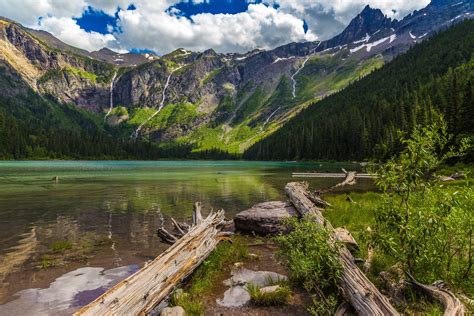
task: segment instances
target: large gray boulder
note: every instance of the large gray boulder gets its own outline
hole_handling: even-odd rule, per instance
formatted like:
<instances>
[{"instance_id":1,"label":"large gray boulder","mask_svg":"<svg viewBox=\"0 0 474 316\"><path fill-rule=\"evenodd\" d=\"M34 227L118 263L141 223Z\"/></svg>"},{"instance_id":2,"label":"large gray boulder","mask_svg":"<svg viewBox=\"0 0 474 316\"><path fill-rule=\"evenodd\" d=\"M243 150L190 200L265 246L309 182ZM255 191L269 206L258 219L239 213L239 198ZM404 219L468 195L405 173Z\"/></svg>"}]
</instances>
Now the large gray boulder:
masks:
<instances>
[{"instance_id":1,"label":"large gray boulder","mask_svg":"<svg viewBox=\"0 0 474 316\"><path fill-rule=\"evenodd\" d=\"M271 201L258 204L247 210L238 213L234 218L235 228L237 231L250 232L254 232L257 234L276 234L281 232L285 229L283 222L290 217L297 216L297 212L290 202L276 201Z\"/></svg>"}]
</instances>

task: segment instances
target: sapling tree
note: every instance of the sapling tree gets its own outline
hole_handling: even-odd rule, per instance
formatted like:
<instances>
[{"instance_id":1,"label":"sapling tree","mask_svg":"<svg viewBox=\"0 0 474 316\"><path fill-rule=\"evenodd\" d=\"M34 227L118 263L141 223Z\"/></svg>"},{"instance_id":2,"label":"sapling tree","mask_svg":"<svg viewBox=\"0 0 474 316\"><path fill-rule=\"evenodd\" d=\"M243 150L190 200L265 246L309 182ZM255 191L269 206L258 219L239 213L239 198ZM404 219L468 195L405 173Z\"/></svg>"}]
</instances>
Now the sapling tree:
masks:
<instances>
[{"instance_id":1,"label":"sapling tree","mask_svg":"<svg viewBox=\"0 0 474 316\"><path fill-rule=\"evenodd\" d=\"M375 211L376 222L372 236L374 245L403 264L406 270L418 278L427 282L442 278L453 283L460 283L472 275L473 229L474 192L468 183L456 187L443 185L438 179L436 172L442 164L451 158L461 156L469 148L469 139L463 139L458 146L452 146L451 137L447 131L447 125L441 117L439 122L425 127L416 127L410 138L400 137L405 150L382 165L371 169L377 175L376 184L383 192L382 202Z\"/></svg>"}]
</instances>

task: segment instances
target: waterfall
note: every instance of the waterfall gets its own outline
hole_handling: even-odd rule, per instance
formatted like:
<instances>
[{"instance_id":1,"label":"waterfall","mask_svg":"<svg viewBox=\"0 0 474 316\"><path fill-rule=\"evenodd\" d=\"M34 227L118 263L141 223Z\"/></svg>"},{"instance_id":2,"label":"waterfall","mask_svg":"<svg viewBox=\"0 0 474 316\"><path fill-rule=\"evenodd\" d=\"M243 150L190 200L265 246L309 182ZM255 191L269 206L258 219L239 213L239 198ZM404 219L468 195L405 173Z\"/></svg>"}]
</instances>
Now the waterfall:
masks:
<instances>
[{"instance_id":1,"label":"waterfall","mask_svg":"<svg viewBox=\"0 0 474 316\"><path fill-rule=\"evenodd\" d=\"M291 77L291 79L293 82L293 87L292 94L293 98L296 98L296 91L297 83L295 78L299 73L305 66L308 61L313 55L318 47L320 46L321 42L318 43L318 44L310 53L299 68L297 70Z\"/></svg>"},{"instance_id":2,"label":"waterfall","mask_svg":"<svg viewBox=\"0 0 474 316\"><path fill-rule=\"evenodd\" d=\"M280 109L280 107L279 107L274 111L272 112L268 118L267 118L262 127L262 129L268 124L271 119Z\"/></svg>"},{"instance_id":3,"label":"waterfall","mask_svg":"<svg viewBox=\"0 0 474 316\"><path fill-rule=\"evenodd\" d=\"M117 71L115 71L113 76L112 79L110 86L110 98L109 109L104 118L104 122L110 114L113 109L114 105L113 100L113 94L114 84L116 79L117 73Z\"/></svg>"},{"instance_id":4,"label":"waterfall","mask_svg":"<svg viewBox=\"0 0 474 316\"><path fill-rule=\"evenodd\" d=\"M172 71L169 75L163 89L162 96L162 100L157 109L151 116L147 119L132 133L131 137L136 139L139 135L143 127L151 120L161 111L165 104L166 98L166 92L168 88L171 78L174 72L175 72L182 68L184 66L180 66Z\"/></svg>"}]
</instances>

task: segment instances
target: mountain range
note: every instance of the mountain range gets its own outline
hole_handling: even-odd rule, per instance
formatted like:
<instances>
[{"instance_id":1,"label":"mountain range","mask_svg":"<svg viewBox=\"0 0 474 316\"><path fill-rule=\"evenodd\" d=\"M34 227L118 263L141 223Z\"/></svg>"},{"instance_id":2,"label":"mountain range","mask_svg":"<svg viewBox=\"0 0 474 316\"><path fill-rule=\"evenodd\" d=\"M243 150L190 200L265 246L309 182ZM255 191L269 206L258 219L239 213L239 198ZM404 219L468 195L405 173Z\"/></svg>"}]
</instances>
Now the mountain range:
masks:
<instances>
[{"instance_id":1,"label":"mountain range","mask_svg":"<svg viewBox=\"0 0 474 316\"><path fill-rule=\"evenodd\" d=\"M270 50L256 50L243 54L221 54L211 50L196 52L180 49L163 56L151 54L116 53L106 48L92 53L66 44L46 32L29 29L5 18L0 18L0 109L7 125L8 118L19 120L18 127L22 124L30 125L26 142L39 137L37 130L48 130L44 137L62 131L77 138L70 150L86 137L93 145L99 138L117 151L132 153L119 150L122 145L131 148L140 142L141 153L147 145L163 149L181 146L196 152L217 149L234 153L241 153L287 124L305 109L317 107L319 102L357 82L418 44L434 36L439 32L474 16L474 3L470 0L434 0L425 8L414 12L399 21L388 18L379 10L368 6L352 20L342 33L326 41L292 43ZM45 139L38 150L46 155L50 144Z\"/></svg>"}]
</instances>

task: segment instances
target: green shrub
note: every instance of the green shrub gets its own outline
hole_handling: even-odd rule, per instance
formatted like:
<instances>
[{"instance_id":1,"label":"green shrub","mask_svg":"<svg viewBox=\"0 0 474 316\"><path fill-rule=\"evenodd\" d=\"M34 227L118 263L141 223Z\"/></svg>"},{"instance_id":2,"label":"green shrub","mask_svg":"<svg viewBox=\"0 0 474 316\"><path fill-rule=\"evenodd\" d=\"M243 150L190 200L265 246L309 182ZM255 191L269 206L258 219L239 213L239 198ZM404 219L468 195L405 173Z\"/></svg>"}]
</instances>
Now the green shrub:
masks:
<instances>
[{"instance_id":1,"label":"green shrub","mask_svg":"<svg viewBox=\"0 0 474 316\"><path fill-rule=\"evenodd\" d=\"M405 268L423 282L428 283L442 278L454 285L463 285L472 291L472 283L468 281L473 279L472 263L474 218L471 213L474 208L474 188L467 183L458 187L444 186L433 174L447 159L461 155L468 147L467 141L463 139L460 149L450 148L451 138L447 133L447 124L442 120L438 123L424 128L417 127L409 140L402 137L401 141L405 148L403 152L375 170L378 176L376 183L383 192L383 200L375 211L375 229L373 235L373 243L381 250L403 264Z\"/></svg>"},{"instance_id":2,"label":"green shrub","mask_svg":"<svg viewBox=\"0 0 474 316\"><path fill-rule=\"evenodd\" d=\"M316 303L309 311L319 311L324 310L328 314L333 313L336 306L333 295L326 296L329 293L338 294L338 282L341 276L342 270L342 266L339 256L339 251L340 244L336 243L331 245L328 242L331 232L315 222L313 216L306 216L300 222L294 218L290 219L288 222L290 233L287 235L281 235L276 238L276 241L279 246L279 254L285 262L289 272L290 280L304 287L310 294L314 295L313 301Z\"/></svg>"}]
</instances>

